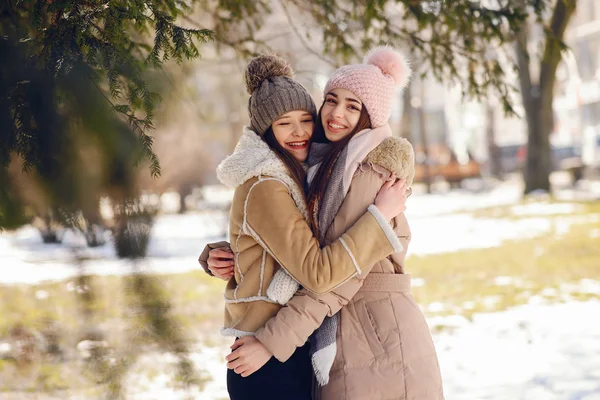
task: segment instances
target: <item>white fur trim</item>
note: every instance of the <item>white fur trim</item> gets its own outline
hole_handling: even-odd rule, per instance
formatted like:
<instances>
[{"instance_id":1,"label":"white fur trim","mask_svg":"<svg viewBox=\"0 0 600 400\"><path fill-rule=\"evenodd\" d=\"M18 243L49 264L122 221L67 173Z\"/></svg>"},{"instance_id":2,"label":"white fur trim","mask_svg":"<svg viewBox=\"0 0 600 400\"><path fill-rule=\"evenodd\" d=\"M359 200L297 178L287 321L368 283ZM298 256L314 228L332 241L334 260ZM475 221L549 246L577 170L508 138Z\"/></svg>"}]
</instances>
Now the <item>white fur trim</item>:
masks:
<instances>
[{"instance_id":1,"label":"white fur trim","mask_svg":"<svg viewBox=\"0 0 600 400\"><path fill-rule=\"evenodd\" d=\"M377 208L374 204L373 204L368 207L368 211L374 216L384 232L386 236L393 248L396 253L404 251L404 249L390 224L383 215Z\"/></svg>"},{"instance_id":2,"label":"white fur trim","mask_svg":"<svg viewBox=\"0 0 600 400\"><path fill-rule=\"evenodd\" d=\"M253 177L269 176L278 180L285 184L304 218L308 221L308 214L304 198L303 188L299 187L289 173L285 165L261 138L260 136L247 127L244 127L243 133L233 153L220 164L217 169L217 175L220 181L225 185L231 188L235 188Z\"/></svg>"},{"instance_id":3,"label":"white fur trim","mask_svg":"<svg viewBox=\"0 0 600 400\"><path fill-rule=\"evenodd\" d=\"M275 301L265 296L251 296L249 297L238 298L230 299L224 296L225 300L225 303L236 304L241 303L245 303L257 301L264 301L270 303L277 304Z\"/></svg>"},{"instance_id":4,"label":"white fur trim","mask_svg":"<svg viewBox=\"0 0 600 400\"><path fill-rule=\"evenodd\" d=\"M239 284L243 282L244 276L242 272L241 267L239 261L239 251L236 251L235 256L235 263L234 263L238 270L239 276L240 274L240 281L236 287L233 294L235 300L236 298L237 300L237 292L239 288ZM241 235L238 235L238 236L236 240L236 249L239 249L239 242Z\"/></svg>"},{"instance_id":5,"label":"white fur trim","mask_svg":"<svg viewBox=\"0 0 600 400\"><path fill-rule=\"evenodd\" d=\"M262 258L261 262L260 279L260 283L259 287L258 296L262 296L263 284L264 272L266 260L266 250L263 250Z\"/></svg>"},{"instance_id":6,"label":"white fur trim","mask_svg":"<svg viewBox=\"0 0 600 400\"><path fill-rule=\"evenodd\" d=\"M255 332L249 332L240 330L233 328L221 328L220 332L222 336L233 337L239 337L237 338L248 336L255 336Z\"/></svg>"},{"instance_id":7,"label":"white fur trim","mask_svg":"<svg viewBox=\"0 0 600 400\"><path fill-rule=\"evenodd\" d=\"M312 355L312 364L314 373L317 380L320 386L326 385L329 381L329 374L325 375L325 373L330 371L334 361L336 353L336 344L335 342L318 351Z\"/></svg>"},{"instance_id":8,"label":"white fur trim","mask_svg":"<svg viewBox=\"0 0 600 400\"><path fill-rule=\"evenodd\" d=\"M282 268L280 268L273 277L267 289L267 297L280 304L284 305L292 298L299 288L299 284Z\"/></svg>"},{"instance_id":9,"label":"white fur trim","mask_svg":"<svg viewBox=\"0 0 600 400\"><path fill-rule=\"evenodd\" d=\"M245 232L244 233L250 236L256 240L263 249L267 251L270 256L274 258L277 263L281 265L281 263L277 258L270 250L264 242L252 227L245 222L241 229Z\"/></svg>"},{"instance_id":10,"label":"white fur trim","mask_svg":"<svg viewBox=\"0 0 600 400\"><path fill-rule=\"evenodd\" d=\"M259 180L252 185L248 191L246 198L244 202L244 210L243 214L242 231L247 234L248 234L245 229L247 225L247 208L250 196L250 195L253 190L261 181Z\"/></svg>"},{"instance_id":11,"label":"white fur trim","mask_svg":"<svg viewBox=\"0 0 600 400\"><path fill-rule=\"evenodd\" d=\"M340 236L339 240L347 252L351 259L354 265L356 270L356 274L358 275L361 273L361 269L360 269L354 256L350 249L343 238L341 237Z\"/></svg>"},{"instance_id":12,"label":"white fur trim","mask_svg":"<svg viewBox=\"0 0 600 400\"><path fill-rule=\"evenodd\" d=\"M240 280L243 281L244 276L241 269L239 261L239 251L236 251L235 256L235 265L237 266L238 272L240 276ZM239 249L239 242L241 235L238 235L237 239L236 240L236 249Z\"/></svg>"}]
</instances>

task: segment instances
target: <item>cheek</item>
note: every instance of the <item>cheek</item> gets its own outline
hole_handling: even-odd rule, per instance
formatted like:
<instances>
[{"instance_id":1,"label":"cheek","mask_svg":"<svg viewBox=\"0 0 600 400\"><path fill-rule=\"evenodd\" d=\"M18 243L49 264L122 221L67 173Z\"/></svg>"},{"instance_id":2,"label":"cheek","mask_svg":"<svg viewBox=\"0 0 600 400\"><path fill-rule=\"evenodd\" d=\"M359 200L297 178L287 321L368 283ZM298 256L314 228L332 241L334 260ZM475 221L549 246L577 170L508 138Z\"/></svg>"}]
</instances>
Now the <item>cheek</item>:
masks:
<instances>
[{"instance_id":1,"label":"cheek","mask_svg":"<svg viewBox=\"0 0 600 400\"><path fill-rule=\"evenodd\" d=\"M334 108L335 107L329 104L325 104L322 108L321 113L321 121L324 122L325 122L327 118L331 113L331 112Z\"/></svg>"},{"instance_id":2,"label":"cheek","mask_svg":"<svg viewBox=\"0 0 600 400\"><path fill-rule=\"evenodd\" d=\"M349 122L351 126L351 129L353 129L356 127L360 117L360 113L352 113L349 115L347 115L347 119Z\"/></svg>"},{"instance_id":3,"label":"cheek","mask_svg":"<svg viewBox=\"0 0 600 400\"><path fill-rule=\"evenodd\" d=\"M309 136L309 140L311 138L314 132L315 126L315 125L313 122L312 124L308 124L307 129L306 127L306 132Z\"/></svg>"},{"instance_id":4,"label":"cheek","mask_svg":"<svg viewBox=\"0 0 600 400\"><path fill-rule=\"evenodd\" d=\"M279 129L274 127L273 130L274 136L277 142L283 147L285 146L285 139L286 141L288 135L286 131L279 128Z\"/></svg>"}]
</instances>

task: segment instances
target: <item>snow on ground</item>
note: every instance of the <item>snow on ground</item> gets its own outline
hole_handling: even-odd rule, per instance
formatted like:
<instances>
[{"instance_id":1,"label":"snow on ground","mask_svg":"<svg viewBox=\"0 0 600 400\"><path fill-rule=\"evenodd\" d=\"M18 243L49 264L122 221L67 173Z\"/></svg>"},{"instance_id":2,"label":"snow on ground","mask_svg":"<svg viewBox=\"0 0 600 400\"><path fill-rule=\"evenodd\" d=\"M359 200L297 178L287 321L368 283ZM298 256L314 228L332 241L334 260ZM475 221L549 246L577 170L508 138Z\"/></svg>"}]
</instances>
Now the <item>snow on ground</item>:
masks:
<instances>
[{"instance_id":1,"label":"snow on ground","mask_svg":"<svg viewBox=\"0 0 600 400\"><path fill-rule=\"evenodd\" d=\"M412 239L409 249L409 255L416 254L430 254L450 252L471 248L486 248L498 246L503 242L507 240L523 238L531 238L548 232L552 227L552 221L546 218L530 218L515 220L501 219L475 218L469 214L452 214L440 216L416 219L412 219L407 215L411 227Z\"/></svg>"},{"instance_id":2,"label":"snow on ground","mask_svg":"<svg viewBox=\"0 0 600 400\"><path fill-rule=\"evenodd\" d=\"M577 222L577 217L569 216L579 206L572 203L552 204L541 201L523 205L515 205L509 209L516 215L532 215L532 217L516 219L476 218L465 211L496 205L509 205L517 202L521 195L521 185L511 181L480 193L460 190L442 194L427 195L416 193L409 200L407 214L413 235L409 254L430 254L448 252L471 248L484 248L498 246L504 241L538 236L553 231L557 234L567 231L572 223ZM0 275L0 283L34 283L46 280L60 280L76 275L78 271L73 262L76 253L87 258L84 265L87 272L101 275L130 273L131 263L117 259L112 244L93 249L85 248L82 237L68 231L62 245L43 245L37 230L29 225L15 232L0 233L0 266L9 268ZM147 259L140 266L144 271L160 273L182 272L199 268L197 257L206 242L226 239L227 216L215 208L206 211L182 215L174 214L161 215L155 220ZM204 197L213 203L217 200L222 204L232 192L212 187ZM548 214L564 214L564 217L552 220L546 219Z\"/></svg>"},{"instance_id":3,"label":"snow on ground","mask_svg":"<svg viewBox=\"0 0 600 400\"><path fill-rule=\"evenodd\" d=\"M176 361L174 356L156 353L149 353L140 357L126 381L127 397L133 400L161 400L166 399L173 400L190 398L185 390L173 387L173 367ZM208 400L227 399L226 380L226 368L225 355L229 353L229 343L222 342L219 347L204 347L195 351L191 351L189 357L199 371L201 380L207 380L202 385L202 389L200 393L193 392L191 398L195 400ZM169 373L164 372L165 366L169 366Z\"/></svg>"},{"instance_id":4,"label":"snow on ground","mask_svg":"<svg viewBox=\"0 0 600 400\"><path fill-rule=\"evenodd\" d=\"M472 211L478 209L495 206L509 205L519 202L522 196L522 185L516 182L509 182L489 189L489 190L476 192L465 190L455 190L448 192L429 194L425 194L422 189L414 189L413 193L409 198L407 202L407 215L414 218L429 217L456 212Z\"/></svg>"},{"instance_id":5,"label":"snow on ground","mask_svg":"<svg viewBox=\"0 0 600 400\"><path fill-rule=\"evenodd\" d=\"M459 316L430 318L429 322L435 333L434 338L439 355L446 391L446 398L450 400L503 400L507 399L560 400L600 400L600 317L600 302L594 301L547 305L542 299L533 297L529 304L498 313L476 314L471 322ZM521 186L510 182L481 193L460 191L431 195L414 194L409 201L407 213L413 233L410 254L427 254L496 246L506 240L531 237L551 232L558 235L568 231L571 224L579 222L582 217L569 215L578 210L575 204L549 204L542 201L510 207L511 214L530 217L513 219L475 218L466 211L489 206L515 204L520 198ZM33 283L45 280L65 279L78 273L72 262L76 251L88 258L84 265L88 272L99 274L122 274L131 271L128 263L117 259L112 245L91 249L83 248L81 238L71 233L67 234L63 245L43 245L37 231L31 227L25 227L15 232L0 234L0 283ZM166 273L181 272L198 268L197 257L205 242L223 239L227 216L214 210L184 215L162 215L155 222L147 260L142 267L151 272ZM200 369L207 370L213 378L200 393L194 393L192 398L202 400L226 398L225 366L224 357L228 352L228 342L217 347L199 349L190 355ZM163 370L156 375L133 374L129 388L131 398L143 400L184 398L185 394L173 389ZM560 292L600 293L600 282L588 278L575 287L571 284L560 288ZM141 364L162 365L169 360L166 355L148 354L141 358ZM563 198L579 199L576 189L561 192ZM513 277L497 277L497 285L511 284ZM444 304L427 304L427 308L434 308ZM417 277L414 282L415 286L423 285ZM560 216L551 220L546 217L551 214ZM228 193L216 191L225 199ZM589 233L600 237L600 230ZM600 216L591 216L599 222Z\"/></svg>"},{"instance_id":6,"label":"snow on ground","mask_svg":"<svg viewBox=\"0 0 600 400\"><path fill-rule=\"evenodd\" d=\"M66 235L63 245L43 245L36 229L32 227L25 227L14 233L0 234L0 265L8 267L0 276L0 283L32 283L48 280L57 280L69 278L79 272L73 262L76 253L86 257L85 267L88 272L103 275L129 273L131 266L129 262L117 259L114 249L111 243L99 248L88 249L81 246L77 237L71 233ZM516 220L477 219L467 213L434 217L410 219L413 239L410 248L410 254L428 254L455 251L467 248L481 248L497 246L506 240L533 237L548 232L553 226L551 221L541 217ZM154 227L147 260L140 265L149 272L168 273L182 272L199 268L197 258L205 243L209 241L224 240L225 236L217 225L225 223L225 215L219 217L194 214L186 215L165 215L158 218Z\"/></svg>"},{"instance_id":7,"label":"snow on ground","mask_svg":"<svg viewBox=\"0 0 600 400\"><path fill-rule=\"evenodd\" d=\"M494 400L517 399L552 400L585 400L600 399L600 318L590 317L600 314L600 301L589 301L549 305L532 304L516 307L506 311L487 314L475 314L472 323L461 317L443 317L430 319L430 326L441 325L451 327L446 331L434 336L445 384L446 398L454 400Z\"/></svg>"},{"instance_id":8,"label":"snow on ground","mask_svg":"<svg viewBox=\"0 0 600 400\"><path fill-rule=\"evenodd\" d=\"M43 245L36 228L26 227L14 233L0 234L0 266L9 268L0 275L0 283L34 283L46 280L60 280L76 275L78 270L73 262L76 253L86 257L85 266L87 272L102 275L130 273L131 264L117 258L111 242L101 248L89 249L81 246L80 239L71 233L66 235L63 245ZM471 214L459 214L414 218L408 214L413 238L408 254L429 254L449 252L470 248L484 248L497 246L506 240L535 237L556 228L556 224L547 218L539 217L514 220L502 219L474 218ZM225 240L222 229L217 225L225 223L225 214L217 217L198 214L166 215L158 217L154 226L147 259L141 265L146 271L160 273L177 273L199 268L197 258L203 247L209 241ZM565 230L576 217L566 217L561 229Z\"/></svg>"},{"instance_id":9,"label":"snow on ground","mask_svg":"<svg viewBox=\"0 0 600 400\"><path fill-rule=\"evenodd\" d=\"M530 203L532 204L517 205L510 208L511 213L516 216L525 215L539 215L541 216L546 215L569 214L574 213L584 207L580 204L566 203Z\"/></svg>"},{"instance_id":10,"label":"snow on ground","mask_svg":"<svg viewBox=\"0 0 600 400\"><path fill-rule=\"evenodd\" d=\"M430 327L439 332L433 335L440 362L445 390L445 397L451 400L600 400L600 318L589 318L594 315L600 315L600 301L594 301L547 305L535 297L530 304L517 307L501 312L475 314L471 322L460 316L429 318ZM212 378L202 393L193 395L192 399L203 400L227 398L225 356L229 351L226 342L219 347L206 349L191 356L198 367L209 372ZM186 394L171 387L168 374L150 379L136 376L127 387L134 400L183 399ZM148 355L143 358L143 364L165 365L166 355Z\"/></svg>"},{"instance_id":11,"label":"snow on ground","mask_svg":"<svg viewBox=\"0 0 600 400\"><path fill-rule=\"evenodd\" d=\"M109 242L104 246L92 249L83 247L82 238L68 231L61 245L56 244L44 245L37 230L30 225L13 232L0 233L0 267L6 267L0 275L0 283L34 283L46 280L59 280L71 277L79 273L74 261L76 252L87 259L84 265L87 272L101 275L124 274L131 272L131 263L117 259L113 245ZM206 212L185 215L162 215L155 221L149 246L148 257L140 266L144 271L160 273L175 273L200 268L197 262L198 255L207 241L223 240L227 217L224 213Z\"/></svg>"}]
</instances>

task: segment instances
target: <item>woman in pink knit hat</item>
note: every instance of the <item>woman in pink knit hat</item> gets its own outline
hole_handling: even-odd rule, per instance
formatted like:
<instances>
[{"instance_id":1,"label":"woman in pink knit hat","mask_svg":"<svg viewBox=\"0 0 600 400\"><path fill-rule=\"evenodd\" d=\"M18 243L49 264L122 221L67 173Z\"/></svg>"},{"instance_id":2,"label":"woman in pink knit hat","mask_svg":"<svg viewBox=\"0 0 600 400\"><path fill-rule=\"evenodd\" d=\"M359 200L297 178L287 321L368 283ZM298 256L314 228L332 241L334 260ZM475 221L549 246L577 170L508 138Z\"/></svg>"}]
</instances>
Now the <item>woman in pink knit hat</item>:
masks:
<instances>
[{"instance_id":1,"label":"woman in pink knit hat","mask_svg":"<svg viewBox=\"0 0 600 400\"><path fill-rule=\"evenodd\" d=\"M411 234L405 215L401 214L391 221L395 235L401 242L403 249L377 262L368 273L354 278L326 294L316 295L304 289L299 290L290 301L233 355L240 363L255 364L257 359L271 354L280 361L286 361L297 348L310 341L312 362L315 377L314 398L326 400L398 399L405 400L438 400L444 398L437 356L425 318L410 293L411 278L405 271L405 258ZM407 140L393 137L388 123L393 95L409 81L410 69L403 55L389 47L379 47L369 53L362 64L344 66L335 71L325 88L325 100L318 113L318 122L308 158L308 185L307 200L313 230L323 246L335 240L362 215L385 183L391 180L404 179L410 187L414 176L414 152ZM410 189L403 196L410 195Z\"/></svg>"}]
</instances>

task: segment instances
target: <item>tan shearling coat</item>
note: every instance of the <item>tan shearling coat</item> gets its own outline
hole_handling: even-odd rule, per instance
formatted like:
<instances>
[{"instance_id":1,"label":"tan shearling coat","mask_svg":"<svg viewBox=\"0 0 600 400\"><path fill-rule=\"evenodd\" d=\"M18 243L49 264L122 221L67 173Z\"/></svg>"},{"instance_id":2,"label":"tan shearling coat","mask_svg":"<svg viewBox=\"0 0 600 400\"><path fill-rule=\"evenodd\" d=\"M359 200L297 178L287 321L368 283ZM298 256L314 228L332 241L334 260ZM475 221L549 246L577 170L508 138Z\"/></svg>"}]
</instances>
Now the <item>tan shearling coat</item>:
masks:
<instances>
[{"instance_id":1,"label":"tan shearling coat","mask_svg":"<svg viewBox=\"0 0 600 400\"><path fill-rule=\"evenodd\" d=\"M225 322L221 334L237 337L251 335L277 313L285 302L296 292L298 282L308 292L316 294L332 290L371 267L377 261L400 249L401 245L390 226L374 206L367 209L327 247L321 249L308 224L303 192L288 174L284 165L257 134L246 129L235 150L218 168L218 177L225 185L236 187L230 215L230 240L236 264L234 277L228 282L225 293Z\"/></svg>"}]
</instances>

